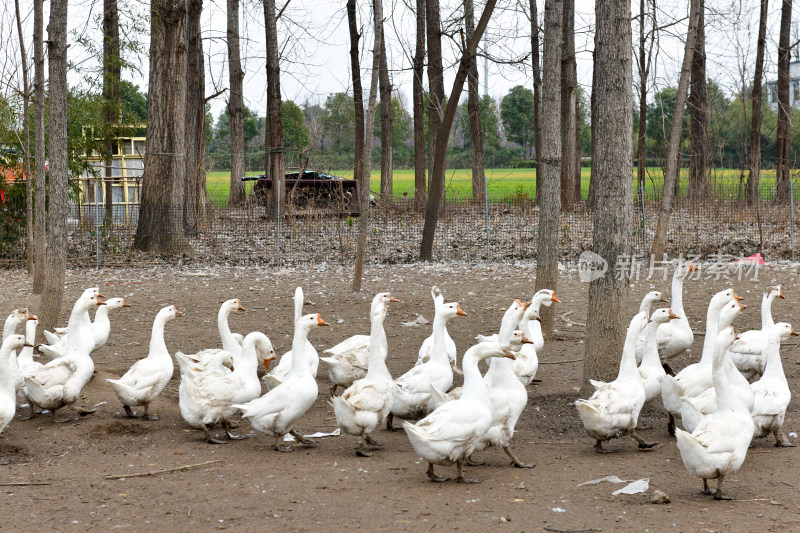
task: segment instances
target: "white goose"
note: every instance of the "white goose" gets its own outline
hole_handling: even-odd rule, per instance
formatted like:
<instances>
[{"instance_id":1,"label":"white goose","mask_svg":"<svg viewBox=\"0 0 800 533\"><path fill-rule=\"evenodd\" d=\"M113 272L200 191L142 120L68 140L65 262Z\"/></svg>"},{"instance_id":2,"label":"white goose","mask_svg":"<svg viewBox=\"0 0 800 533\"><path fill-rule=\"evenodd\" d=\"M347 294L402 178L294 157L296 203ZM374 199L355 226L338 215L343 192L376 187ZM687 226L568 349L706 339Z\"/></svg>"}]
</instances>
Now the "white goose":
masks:
<instances>
[{"instance_id":1,"label":"white goose","mask_svg":"<svg viewBox=\"0 0 800 533\"><path fill-rule=\"evenodd\" d=\"M639 312L645 312L649 318L652 312L652 306L657 303L669 303L669 301L665 299L660 291L649 291L643 298L639 308ZM645 348L646 340L647 328L638 336L636 347L636 361L637 365L641 365Z\"/></svg>"},{"instance_id":2,"label":"white goose","mask_svg":"<svg viewBox=\"0 0 800 533\"><path fill-rule=\"evenodd\" d=\"M670 308L681 318L666 323L659 327L656 334L659 354L662 362L681 354L691 347L694 341L694 336L686 313L683 304L683 286L685 280L691 272L697 271L698 267L687 261L679 264L673 274L671 293L671 301Z\"/></svg>"},{"instance_id":3,"label":"white goose","mask_svg":"<svg viewBox=\"0 0 800 533\"><path fill-rule=\"evenodd\" d=\"M20 325L33 321L38 321L36 316L29 313L28 308L20 308L13 311L6 319L3 330L3 340L14 334ZM24 401L24 377L19 367L16 349L12 349L8 354L7 359L7 368L15 384L15 388L17 396ZM28 327L26 324L26 335Z\"/></svg>"},{"instance_id":4,"label":"white goose","mask_svg":"<svg viewBox=\"0 0 800 533\"><path fill-rule=\"evenodd\" d=\"M280 451L292 451L294 447L283 447L280 443L281 439L287 432L293 435L301 444L314 444L295 431L294 427L301 417L310 409L317 397L318 387L307 359L307 338L310 331L315 328L328 325L319 314L308 314L296 322L292 347L292 366L287 378L264 395L249 402L231 406L242 411L242 416L249 419L255 429L275 438L273 449Z\"/></svg>"},{"instance_id":5,"label":"white goose","mask_svg":"<svg viewBox=\"0 0 800 533\"><path fill-rule=\"evenodd\" d=\"M492 422L489 428L476 445L475 451L479 451L491 446L501 447L511 460L513 465L520 468L530 468L534 465L521 462L510 449L510 443L514 433L516 422L527 404L528 398L527 391L514 372L511 361L506 358L493 358L483 380L488 390L492 417ZM505 313L503 318L498 336L499 342L502 346L508 346L515 326L519 322L526 310L526 305L516 299Z\"/></svg>"},{"instance_id":6,"label":"white goose","mask_svg":"<svg viewBox=\"0 0 800 533\"><path fill-rule=\"evenodd\" d=\"M96 294L90 298L81 298L73 309L69 321L69 327L79 334L69 334L67 341L66 353L61 357L49 362L40 369L25 377L26 395L33 406L50 410L52 418L55 422L55 410L65 406L70 406L77 401L81 390L91 378L94 371L94 365L87 348L88 343L82 338L82 331L78 328L82 316L93 306L105 305ZM94 411L78 410L79 414L87 414Z\"/></svg>"},{"instance_id":7,"label":"white goose","mask_svg":"<svg viewBox=\"0 0 800 533\"><path fill-rule=\"evenodd\" d=\"M755 426L750 413L729 385L724 367L727 349L736 337L732 327L726 327L717 336L712 363L714 387L717 391L716 398L717 405L714 412L704 417L699 426L691 434L677 427L676 434L677 444L684 464L689 472L703 479L703 493L711 494L707 479L718 479L714 499L731 499L723 494L722 487L725 477L738 471L745 459L748 447L753 437Z\"/></svg>"},{"instance_id":8,"label":"white goose","mask_svg":"<svg viewBox=\"0 0 800 533\"><path fill-rule=\"evenodd\" d=\"M146 420L159 420L157 416L148 414L150 405L166 386L173 374L174 365L166 345L164 337L164 330L167 322L184 315L171 304L161 309L154 319L148 355L134 363L126 373L118 379L106 379L112 386L116 395L122 403L127 417L139 417L131 410L131 406L144 406L144 412L141 416Z\"/></svg>"},{"instance_id":9,"label":"white goose","mask_svg":"<svg viewBox=\"0 0 800 533\"><path fill-rule=\"evenodd\" d=\"M478 368L478 362L489 357L507 357L513 359L513 355L498 343L487 343L476 345L468 349L462 360L464 379L463 394L459 399L446 403L415 424L404 422L405 433L418 455L428 463L427 475L432 481L443 482L449 480L434 474L434 465L457 465L458 473L457 482L472 483L477 481L463 477L463 464L473 452L480 439L490 427L492 420L492 414L489 405L489 393Z\"/></svg>"},{"instance_id":10,"label":"white goose","mask_svg":"<svg viewBox=\"0 0 800 533\"><path fill-rule=\"evenodd\" d=\"M12 334L7 336L0 347L0 434L14 417L16 409L16 389L13 377L9 371L8 364L11 352L29 345L25 340L25 336L21 335Z\"/></svg>"},{"instance_id":11,"label":"white goose","mask_svg":"<svg viewBox=\"0 0 800 533\"><path fill-rule=\"evenodd\" d=\"M21 403L28 403L30 410L30 415L25 420L29 419L34 417L36 413L32 404L29 402L25 393L24 378L31 375L43 367L44 365L34 360L34 346L36 334L36 330L38 326L38 319L27 320L26 327L26 344L17 357L16 360L23 384L22 389L17 388L17 396Z\"/></svg>"},{"instance_id":12,"label":"white goose","mask_svg":"<svg viewBox=\"0 0 800 533\"><path fill-rule=\"evenodd\" d=\"M597 389L588 400L578 399L575 404L583 424L589 434L596 439L595 450L599 453L607 453L611 452L602 447L602 442L619 437L629 435L637 441L640 449L652 448L655 444L646 443L636 432L638 417L645 400L644 382L638 372L635 360L635 349L636 339L649 321L645 311L634 316L628 327L617 379L608 383L594 382Z\"/></svg>"},{"instance_id":13,"label":"white goose","mask_svg":"<svg viewBox=\"0 0 800 533\"><path fill-rule=\"evenodd\" d=\"M780 286L769 288L771 289L762 296L761 311L762 326L760 330L752 330L739 334L739 341L733 344L728 355L734 364L747 379L751 380L763 373L766 361L766 351L770 338L770 332L775 323L773 319L771 310L773 301L777 298L785 299Z\"/></svg>"},{"instance_id":14,"label":"white goose","mask_svg":"<svg viewBox=\"0 0 800 533\"><path fill-rule=\"evenodd\" d=\"M643 357L638 369L640 375L644 381L645 393L645 404L662 395L660 381L665 374L658 352L656 333L659 326L672 320L676 320L680 318L669 308L661 308L653 312L650 316L650 321L639 338L645 337L645 344L643 352Z\"/></svg>"},{"instance_id":15,"label":"white goose","mask_svg":"<svg viewBox=\"0 0 800 533\"><path fill-rule=\"evenodd\" d=\"M699 362L687 366L675 376L666 375L661 380L662 399L664 407L669 413L668 432L674 436L675 416L680 417L681 409L681 395L695 396L708 388L707 382L710 377L710 372L716 339L720 324L720 313L727 303L735 302L737 298L733 289L726 289L715 294L711 299L707 310L706 331L701 358ZM724 327L729 326L736 315L742 309L738 305L728 306L729 318L726 314Z\"/></svg>"},{"instance_id":16,"label":"white goose","mask_svg":"<svg viewBox=\"0 0 800 533\"><path fill-rule=\"evenodd\" d=\"M359 456L366 457L373 456L372 452L367 450L367 445L376 446L382 445L371 437L370 433L383 424L391 408L394 394L394 382L386 364L388 346L383 324L386 316L389 303L398 301L387 292L377 294L373 301L371 320L370 350L368 368L366 376L353 382L340 397L332 397L330 401L335 413L338 427L346 433L361 437L356 453Z\"/></svg>"},{"instance_id":17,"label":"white goose","mask_svg":"<svg viewBox=\"0 0 800 533\"><path fill-rule=\"evenodd\" d=\"M292 357L294 346L293 342L292 349L284 354L280 359L277 365L262 378L270 389L282 383L288 376L293 366ZM313 377L316 378L319 364L319 356L316 350L310 342L306 339L305 350L305 359L311 371ZM296 323L302 316L302 311L304 300L304 296L303 289L298 286L295 291L294 300L294 322Z\"/></svg>"},{"instance_id":18,"label":"white goose","mask_svg":"<svg viewBox=\"0 0 800 533\"><path fill-rule=\"evenodd\" d=\"M112 298L105 301L105 305L97 309L94 322L89 322L86 324L89 315L87 311L83 321L83 329L86 333L85 339L90 347L90 353L102 346L105 345L110 335L111 327L109 316L109 312L118 309L131 306L122 298ZM69 330L60 341L54 345L46 345L40 346L40 352L44 354L50 360L63 356L66 348L66 340L69 334Z\"/></svg>"},{"instance_id":19,"label":"white goose","mask_svg":"<svg viewBox=\"0 0 800 533\"><path fill-rule=\"evenodd\" d=\"M761 379L752 384L755 400L751 413L755 426L755 437L764 437L771 433L775 436L775 447L794 447L782 430L786 410L791 399L791 392L783 368L780 353L780 343L789 339L789 337L798 335L789 323L779 323L774 325L770 332L770 336L766 352L767 361Z\"/></svg>"},{"instance_id":20,"label":"white goose","mask_svg":"<svg viewBox=\"0 0 800 533\"><path fill-rule=\"evenodd\" d=\"M222 349L236 356L242 354L243 336L237 333L232 333L229 324L229 317L232 312L243 312L245 309L238 298L226 300L219 308L217 320L218 328L222 345Z\"/></svg>"},{"instance_id":21,"label":"white goose","mask_svg":"<svg viewBox=\"0 0 800 533\"><path fill-rule=\"evenodd\" d=\"M418 366L429 361L435 346L434 331L432 334L424 340L419 350L417 360L414 366ZM443 334L446 352L451 365L454 371L459 372L457 366L457 351L456 346L445 326ZM434 301L435 309L434 323L436 323L436 314L440 313L441 308L444 304L444 298L441 289L434 285L431 290L431 295Z\"/></svg>"},{"instance_id":22,"label":"white goose","mask_svg":"<svg viewBox=\"0 0 800 533\"><path fill-rule=\"evenodd\" d=\"M519 381L525 386L529 385L534 379L538 370L539 362L534 342L523 333L530 330L529 321L540 321L539 311L530 304L525 311L522 318L519 323L519 331L521 335L519 350L514 348L514 338L513 333L510 345L515 356L515 359L512 363L512 368Z\"/></svg>"},{"instance_id":23,"label":"white goose","mask_svg":"<svg viewBox=\"0 0 800 533\"><path fill-rule=\"evenodd\" d=\"M44 330L43 334L51 345L59 345L57 349L59 354L63 354L63 346L66 339L66 335L69 330L69 326L61 328L55 328L55 333ZM88 341L92 336L90 333L92 326L91 318L87 310L86 314L81 317L80 326L83 331L84 338ZM91 287L84 290L82 294L76 302L84 298L90 298L93 296L99 296L101 299L106 297L99 292L99 287ZM40 346L40 351L43 346Z\"/></svg>"},{"instance_id":24,"label":"white goose","mask_svg":"<svg viewBox=\"0 0 800 533\"><path fill-rule=\"evenodd\" d=\"M530 308L538 314L540 314L542 305L548 307L554 303L561 303L559 299L555 296L555 291L547 289L542 289L535 293L531 301ZM542 353L544 342L540 321L528 321L528 329L524 332L528 338L532 341L537 354Z\"/></svg>"},{"instance_id":25,"label":"white goose","mask_svg":"<svg viewBox=\"0 0 800 533\"><path fill-rule=\"evenodd\" d=\"M431 385L442 392L447 391L451 388L453 380L453 370L446 349L446 323L458 316L467 316L458 303L453 302L441 305L436 314L433 325L434 345L431 351L431 358L426 362L413 368L395 380L396 388L391 412L387 417L387 429L391 431L395 430L392 425L393 417L398 416L404 418L414 419L423 417L435 408L430 404L431 398Z\"/></svg>"},{"instance_id":26,"label":"white goose","mask_svg":"<svg viewBox=\"0 0 800 533\"><path fill-rule=\"evenodd\" d=\"M371 352L372 340L372 334L369 335L354 335L323 352L331 355L327 357L321 357L320 361L325 362L329 368L328 375L332 385L330 393L333 397L339 385L346 388L367 375L367 370ZM384 301L386 293L379 293L372 299L370 314L371 323L374 323L374 313L379 312L379 308L389 304ZM399 301L389 296L391 303Z\"/></svg>"},{"instance_id":27,"label":"white goose","mask_svg":"<svg viewBox=\"0 0 800 533\"><path fill-rule=\"evenodd\" d=\"M261 384L257 374L258 366L262 363L266 367L270 361L275 359L275 353L272 345L267 336L259 332L252 332L245 337L240 355L232 372L222 376L209 372L197 374L189 372L182 374L182 381L186 387L186 395L182 397L180 406L182 415L189 425L204 430L207 442L215 444L224 444L228 440L221 440L211 435L209 428L220 422L228 439L243 439L251 435L236 435L231 432L228 420L239 411L232 404L246 403L259 397L261 393Z\"/></svg>"}]
</instances>

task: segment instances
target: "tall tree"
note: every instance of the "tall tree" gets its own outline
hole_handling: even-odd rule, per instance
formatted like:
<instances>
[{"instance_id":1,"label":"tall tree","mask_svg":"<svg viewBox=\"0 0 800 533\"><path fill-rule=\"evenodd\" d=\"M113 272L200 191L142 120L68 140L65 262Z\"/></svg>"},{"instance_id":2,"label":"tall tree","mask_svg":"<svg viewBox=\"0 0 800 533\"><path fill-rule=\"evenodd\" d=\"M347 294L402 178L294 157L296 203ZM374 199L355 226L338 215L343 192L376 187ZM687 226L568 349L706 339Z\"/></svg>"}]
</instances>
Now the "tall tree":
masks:
<instances>
[{"instance_id":1,"label":"tall tree","mask_svg":"<svg viewBox=\"0 0 800 533\"><path fill-rule=\"evenodd\" d=\"M432 261L435 232L444 191L444 186L446 151L450 133L454 120L459 101L468 72L470 56L474 55L496 4L497 0L487 0L482 14L471 38L463 49L458 68L451 92L445 108L440 130L437 132L433 164L433 169L431 174L420 251L420 259L424 261Z\"/></svg>"},{"instance_id":2,"label":"tall tree","mask_svg":"<svg viewBox=\"0 0 800 533\"><path fill-rule=\"evenodd\" d=\"M361 210L359 218L357 247L352 288L354 292L360 291L363 277L363 267L369 223L370 189L370 183L372 159L373 136L379 78L383 63L381 56L382 52L385 48L383 41L383 13L381 0L373 0L374 27L375 31L370 89L366 119L365 132L371 132L365 135L364 144L364 151L366 155L363 159L362 177L360 191L360 199ZM391 145L391 136L387 142Z\"/></svg>"},{"instance_id":3,"label":"tall tree","mask_svg":"<svg viewBox=\"0 0 800 533\"><path fill-rule=\"evenodd\" d=\"M413 120L415 187L415 205L419 210L425 205L427 196L426 175L426 162L424 97L423 76L424 71L425 49L426 5L425 0L416 0L416 44L413 62Z\"/></svg>"},{"instance_id":4,"label":"tall tree","mask_svg":"<svg viewBox=\"0 0 800 533\"><path fill-rule=\"evenodd\" d=\"M693 54L694 53L700 9L700 0L691 0L690 18L687 37L677 91L672 123L670 127L670 135L664 175L663 191L658 216L656 229L651 249L651 254L660 260L663 256L666 244L667 232L672 211L674 195L680 168L680 156L679 151L682 134L683 113L687 97L689 79Z\"/></svg>"},{"instance_id":5,"label":"tall tree","mask_svg":"<svg viewBox=\"0 0 800 533\"><path fill-rule=\"evenodd\" d=\"M626 316L624 309L627 296L627 280L617 274L618 261L631 251L630 243L632 210L631 154L632 150L632 65L631 8L628 0L604 0L596 4L595 69L598 73L592 93L596 96L595 104L597 149L593 153L593 170L596 174L595 201L592 217L593 225L593 252L602 256L608 265L608 272L591 282L589 289L586 342L584 360L584 393L588 387L588 379L612 380L616 375L625 332Z\"/></svg>"},{"instance_id":6,"label":"tall tree","mask_svg":"<svg viewBox=\"0 0 800 533\"><path fill-rule=\"evenodd\" d=\"M483 145L481 132L479 84L478 80L477 57L473 55L470 60L467 82L468 86L468 104L471 156L472 186L472 196L474 200L484 200L485 194L486 180L484 170L484 162ZM465 20L465 33L468 41L474 32L474 13L473 0L464 0Z\"/></svg>"},{"instance_id":7,"label":"tall tree","mask_svg":"<svg viewBox=\"0 0 800 533\"><path fill-rule=\"evenodd\" d=\"M23 102L22 114L23 118L23 157L24 164L23 168L26 192L26 264L28 275L33 275L34 247L33 200L33 192L31 166L30 137L30 127L29 104L31 93L29 78L29 68L21 19L19 0L15 0L15 14L19 40L23 85L21 93Z\"/></svg>"},{"instance_id":8,"label":"tall tree","mask_svg":"<svg viewBox=\"0 0 800 533\"><path fill-rule=\"evenodd\" d=\"M705 0L699 0L699 16L697 26L697 33L694 52L692 57L690 91L688 99L688 105L690 112L690 123L689 136L690 140L689 157L689 192L692 197L698 198L706 195L708 186L706 172L708 165L709 150L708 123L708 93L706 79L706 61L704 15L704 8Z\"/></svg>"},{"instance_id":9,"label":"tall tree","mask_svg":"<svg viewBox=\"0 0 800 533\"><path fill-rule=\"evenodd\" d=\"M746 196L748 204L752 205L758 196L761 164L761 127L763 114L762 103L762 86L763 68L766 39L766 28L768 12L768 0L761 0L755 67L752 88L752 108L750 138L749 163L749 173L746 188Z\"/></svg>"},{"instance_id":10,"label":"tall tree","mask_svg":"<svg viewBox=\"0 0 800 533\"><path fill-rule=\"evenodd\" d=\"M185 188L186 200L184 206L184 228L189 235L194 234L205 225L206 197L206 170L205 163L206 145L205 78L201 20L203 5L203 0L187 0L187 89L185 137L186 141L186 178Z\"/></svg>"},{"instance_id":11,"label":"tall tree","mask_svg":"<svg viewBox=\"0 0 800 533\"><path fill-rule=\"evenodd\" d=\"M148 91L148 114L147 137L145 149L146 154L139 219L133 245L134 249L172 255L188 252L192 249L185 237L183 221L183 210L185 195L185 128L187 69L187 7L186 0L152 0L151 5L149 86Z\"/></svg>"},{"instance_id":12,"label":"tall tree","mask_svg":"<svg viewBox=\"0 0 800 533\"><path fill-rule=\"evenodd\" d=\"M639 7L639 36L637 65L639 78L639 126L637 140L637 174L639 201L644 202L645 186L647 129L647 87L653 54L653 47L655 42L656 20L656 11L655 0L652 0L650 16L652 27L648 44L645 30L646 16L645 12L646 6L645 0L640 0Z\"/></svg>"},{"instance_id":13,"label":"tall tree","mask_svg":"<svg viewBox=\"0 0 800 533\"><path fill-rule=\"evenodd\" d=\"M539 204L540 212L538 244L537 249L536 290L545 289L556 290L558 277L559 239L560 235L559 220L561 196L559 190L565 186L560 182L563 169L561 137L561 106L563 66L562 58L563 17L564 2L560 0L546 0L545 5L543 71L541 153L538 158L537 174L541 173L541 189L539 193ZM550 308L544 308L551 312L543 312L541 318L543 335L547 338L553 337L554 317Z\"/></svg>"},{"instance_id":14,"label":"tall tree","mask_svg":"<svg viewBox=\"0 0 800 533\"><path fill-rule=\"evenodd\" d=\"M119 20L117 0L104 0L103 23L103 112L105 140L104 145L105 166L104 170L105 196L105 209L104 224L109 227L112 223L113 207L113 154L116 142L121 100L121 68Z\"/></svg>"},{"instance_id":15,"label":"tall tree","mask_svg":"<svg viewBox=\"0 0 800 533\"><path fill-rule=\"evenodd\" d=\"M34 37L33 41L34 51L34 127L35 143L34 188L36 197L34 219L34 271L33 292L40 295L45 289L46 239L46 174L45 119L44 114L45 99L43 29L43 0L34 0Z\"/></svg>"},{"instance_id":16,"label":"tall tree","mask_svg":"<svg viewBox=\"0 0 800 533\"><path fill-rule=\"evenodd\" d=\"M577 118L577 75L575 55L575 42L574 21L575 9L574 0L563 0L562 18L561 83L560 110L561 114L561 157L560 180L560 194L561 208L566 211L572 209L573 202L581 200L575 194L575 178L578 165L578 146L576 142Z\"/></svg>"},{"instance_id":17,"label":"tall tree","mask_svg":"<svg viewBox=\"0 0 800 533\"><path fill-rule=\"evenodd\" d=\"M781 201L788 201L790 192L790 174L789 159L791 138L789 117L790 111L789 75L790 55L791 48L790 43L790 37L792 10L792 0L782 0L778 50L778 78L777 82L778 104L778 116L776 142L777 153L776 164L776 200Z\"/></svg>"},{"instance_id":18,"label":"tall tree","mask_svg":"<svg viewBox=\"0 0 800 533\"><path fill-rule=\"evenodd\" d=\"M60 314L67 260L67 236L66 225L68 214L68 186L67 119L67 0L51 0L48 27L49 101L49 187L47 229L47 243L44 291L41 300L40 321L43 329L52 329L56 324Z\"/></svg>"},{"instance_id":19,"label":"tall tree","mask_svg":"<svg viewBox=\"0 0 800 533\"><path fill-rule=\"evenodd\" d=\"M363 174L364 143L365 137L363 91L360 74L359 45L360 35L358 31L358 24L356 16L356 0L347 0L346 6L350 41L350 53L353 88L353 99L355 119L354 172L354 178L359 184L360 191L364 189L366 179Z\"/></svg>"},{"instance_id":20,"label":"tall tree","mask_svg":"<svg viewBox=\"0 0 800 533\"><path fill-rule=\"evenodd\" d=\"M500 113L506 138L522 146L525 157L531 156L530 152L534 142L535 130L534 118L535 114L535 97L533 91L523 86L519 85L511 88L500 104Z\"/></svg>"},{"instance_id":21,"label":"tall tree","mask_svg":"<svg viewBox=\"0 0 800 533\"><path fill-rule=\"evenodd\" d=\"M535 155L538 162L541 152L541 123L540 119L542 94L541 96L542 83L539 52L539 32L538 17L537 0L530 0L530 11L532 58L533 84L534 105L533 112ZM538 202L541 183L541 177L537 164L536 181L536 202Z\"/></svg>"},{"instance_id":22,"label":"tall tree","mask_svg":"<svg viewBox=\"0 0 800 533\"><path fill-rule=\"evenodd\" d=\"M392 108L392 87L389 73L385 39L381 38L379 51L380 61L379 81L380 85L380 106L381 142L381 200L385 202L391 202L393 198L393 131ZM376 21L380 29L382 35L384 20ZM378 30L376 26L376 47L378 41L377 34Z\"/></svg>"},{"instance_id":23,"label":"tall tree","mask_svg":"<svg viewBox=\"0 0 800 533\"><path fill-rule=\"evenodd\" d=\"M241 205L245 199L245 188L242 179L245 174L244 117L243 86L244 73L242 69L240 53L239 24L239 0L227 0L227 35L229 78L229 91L228 108L230 120L230 201L230 205ZM265 1L265 17L267 3Z\"/></svg>"},{"instance_id":24,"label":"tall tree","mask_svg":"<svg viewBox=\"0 0 800 533\"><path fill-rule=\"evenodd\" d=\"M283 149L282 108L280 86L280 69L277 30L277 17L275 0L264 0L264 8L267 54L267 126L265 134L266 151L269 162L267 166L267 174L273 178L273 186L268 201L268 207L271 213L277 215L277 206L282 205L285 197L285 161Z\"/></svg>"},{"instance_id":25,"label":"tall tree","mask_svg":"<svg viewBox=\"0 0 800 533\"><path fill-rule=\"evenodd\" d=\"M426 29L428 49L428 58L427 69L429 90L428 95L428 104L429 166L428 201L426 205L430 203L430 197L433 179L433 166L436 155L435 151L443 118L445 101L441 36L440 0L426 0Z\"/></svg>"}]
</instances>

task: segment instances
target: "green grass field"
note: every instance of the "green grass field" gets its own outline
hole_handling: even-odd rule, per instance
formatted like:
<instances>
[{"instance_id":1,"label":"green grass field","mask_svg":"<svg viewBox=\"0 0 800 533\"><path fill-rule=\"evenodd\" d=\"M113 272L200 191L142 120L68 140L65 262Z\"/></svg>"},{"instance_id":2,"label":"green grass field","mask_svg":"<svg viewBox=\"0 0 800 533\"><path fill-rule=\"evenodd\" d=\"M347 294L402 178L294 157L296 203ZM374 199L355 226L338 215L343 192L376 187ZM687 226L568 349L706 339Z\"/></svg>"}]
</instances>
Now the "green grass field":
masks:
<instances>
[{"instance_id":1,"label":"green grass field","mask_svg":"<svg viewBox=\"0 0 800 533\"><path fill-rule=\"evenodd\" d=\"M490 201L502 201L510 199L534 198L536 189L536 169L486 169L488 194ZM457 202L472 198L471 170L467 169L454 169L447 172L445 182L446 196L450 202ZM738 169L712 169L709 173L709 179L717 189L717 196L735 196L738 192L740 173ZM208 172L207 177L207 188L209 199L219 206L227 205L230 191L230 174L226 172ZM396 197L414 197L414 170L394 170L393 177L393 192ZM646 172L645 183L646 198L653 199L660 197L663 186L663 174L661 168L649 167ZM761 176L761 193L763 198L771 198L775 187L775 170L764 170ZM588 195L590 175L590 168L582 168L582 195L585 199ZM380 189L380 170L374 170L371 174L371 190L377 194ZM353 178L353 170L341 170L330 173L347 178ZM687 189L688 170L682 169L681 173L682 191ZM638 194L637 170L633 169L634 193ZM248 193L253 186L253 182L246 182ZM262 173L257 171L247 173L253 175Z\"/></svg>"}]
</instances>

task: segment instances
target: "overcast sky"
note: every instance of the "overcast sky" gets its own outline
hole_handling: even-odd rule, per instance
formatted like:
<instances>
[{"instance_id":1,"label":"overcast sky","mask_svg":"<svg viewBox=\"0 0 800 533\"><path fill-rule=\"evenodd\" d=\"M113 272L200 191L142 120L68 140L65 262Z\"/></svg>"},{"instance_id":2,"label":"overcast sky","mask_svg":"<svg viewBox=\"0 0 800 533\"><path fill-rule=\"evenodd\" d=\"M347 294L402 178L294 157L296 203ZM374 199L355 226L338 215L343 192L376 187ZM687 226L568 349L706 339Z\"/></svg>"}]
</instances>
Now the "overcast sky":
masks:
<instances>
[{"instance_id":1,"label":"overcast sky","mask_svg":"<svg viewBox=\"0 0 800 533\"><path fill-rule=\"evenodd\" d=\"M279 25L282 57L282 97L300 103L323 103L328 94L349 90L351 83L348 33L344 1L314 0L292 0ZM731 94L741 83L743 69L747 79L752 77L758 19L758 0L706 0L707 48L709 75ZM488 53L502 61L488 63L488 93L499 100L513 86L521 84L531 87L530 48L530 23L526 15L528 0L500 0L487 32ZM261 2L243 1L241 26L246 106L263 116L266 108L265 41ZM410 60L414 44L414 15L401 0L384 0L389 62L394 87L409 109L411 100ZM84 70L70 72L70 84L80 84L87 72L97 68L98 60L77 36L99 45L101 36L99 28L102 0L70 1L70 37L69 60ZM206 53L207 95L227 86L227 63L225 1L205 0L203 21L204 45ZM685 20L662 31L652 81L657 89L676 84L686 26ZM579 83L590 92L594 19L594 2L576 0L576 38ZM360 2L362 78L368 90L372 39L370 15L367 2ZM771 1L766 78L773 79L780 3ZM146 89L148 37L146 33L130 34L140 39L145 53L139 57L128 57L133 63L141 65L140 72L126 70L122 76ZM687 1L659 0L657 16L660 25L678 19L686 19ZM127 26L133 19L146 26L149 15L149 2L137 0L119 0ZM7 54L18 54L11 2L4 2L4 21L0 30ZM457 48L445 37L445 65L450 67L445 82L447 93L454 77ZM458 18L461 2L442 0L442 19L445 24ZM32 22L31 0L21 0L25 31L30 42ZM225 95L213 101L213 112L216 117L225 105ZM480 64L481 92L484 86L483 64ZM638 1L632 7L634 18L638 13ZM504 64L525 57L522 64ZM544 5L539 1L539 14L543 17ZM482 2L476 5L476 18L482 8ZM49 12L49 3L45 1L45 13ZM639 31L634 21L634 36Z\"/></svg>"}]
</instances>

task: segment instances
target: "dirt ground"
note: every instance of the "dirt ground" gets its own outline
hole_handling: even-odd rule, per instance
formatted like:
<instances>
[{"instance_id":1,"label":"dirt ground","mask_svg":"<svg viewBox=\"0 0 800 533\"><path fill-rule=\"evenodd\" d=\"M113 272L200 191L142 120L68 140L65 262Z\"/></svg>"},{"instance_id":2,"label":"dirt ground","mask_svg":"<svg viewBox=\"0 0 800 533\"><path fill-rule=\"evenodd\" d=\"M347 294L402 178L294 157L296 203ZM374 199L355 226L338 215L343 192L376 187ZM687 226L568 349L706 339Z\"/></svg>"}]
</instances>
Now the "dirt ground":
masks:
<instances>
[{"instance_id":1,"label":"dirt ground","mask_svg":"<svg viewBox=\"0 0 800 533\"><path fill-rule=\"evenodd\" d=\"M659 405L646 407L640 419L646 440L660 442L655 449L641 453L630 438L609 443L615 454L597 455L573 405L581 385L588 285L580 282L574 268L563 271L559 283L556 325L560 339L545 343L537 382L529 386L529 403L519 422L513 445L520 459L537 464L529 471L510 467L502 450L489 449L479 455L488 465L469 469L469 475L483 480L479 485L433 484L403 432L375 434L386 445L370 458L355 457L356 438L347 436L320 438L318 446L284 454L270 450L271 439L263 435L225 445L209 445L181 419L177 402L178 372L153 407L161 421L127 420L106 378L120 376L135 360L146 355L152 321L158 309L174 302L186 315L167 324L166 341L170 351L192 352L220 345L215 320L220 302L238 296L249 311L231 316L231 329L244 333L257 329L268 334L280 354L290 348L293 288L300 283L306 291L305 313L318 312L333 326L313 331L311 341L320 351L355 333L367 333L369 301L376 292L389 290L403 302L391 306L386 326L390 350L389 368L396 377L409 368L431 326L403 326L420 314L432 320L431 284L442 287L447 301L459 301L469 316L457 319L448 327L461 355L476 334L497 331L504 308L515 298L531 299L536 266L525 263L488 266L416 265L367 266L365 288L360 294L350 293L350 269L320 265L276 271L252 268L180 268L69 270L62 321L83 288L98 284L107 297L123 296L133 307L114 312L109 343L93 353L97 372L78 403L97 407L97 413L71 423L53 424L47 416L10 423L0 438L0 514L4 531L143 530L324 531L335 530L449 530L484 531L489 527L510 531L790 531L800 527L797 490L800 485L799 448L775 449L769 439L759 440L736 475L726 481L726 490L737 500L719 503L699 493L703 483L685 470ZM756 278L728 281L707 275L686 282L685 307L694 329L702 333L709 296L731 284L750 306L735 324L743 330L760 327L759 304L763 288L780 282L788 299L774 303L775 321L799 322L797 281L800 264L764 267ZM0 311L26 305L35 313L39 304L23 271L0 271ZM320 398L296 428L305 434L336 429L332 408L326 404L329 384L325 365L319 365ZM577 485L609 474L626 480L649 479L649 490L644 494L611 496L620 484ZM628 308L632 316L643 293L657 288L669 294L669 282L660 279L633 281ZM797 343L781 349L790 386L796 391L800 379ZM106 479L109 475L147 472L209 462L202 467L145 477ZM788 409L785 431L800 433L799 404L795 398ZM674 367L697 360L703 337L697 334L692 351ZM654 489L668 493L672 503L657 505L650 502ZM436 467L439 474L452 475L455 467ZM252 430L246 420L239 423L239 433Z\"/></svg>"}]
</instances>

